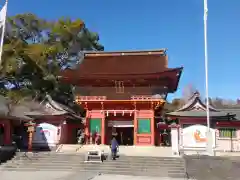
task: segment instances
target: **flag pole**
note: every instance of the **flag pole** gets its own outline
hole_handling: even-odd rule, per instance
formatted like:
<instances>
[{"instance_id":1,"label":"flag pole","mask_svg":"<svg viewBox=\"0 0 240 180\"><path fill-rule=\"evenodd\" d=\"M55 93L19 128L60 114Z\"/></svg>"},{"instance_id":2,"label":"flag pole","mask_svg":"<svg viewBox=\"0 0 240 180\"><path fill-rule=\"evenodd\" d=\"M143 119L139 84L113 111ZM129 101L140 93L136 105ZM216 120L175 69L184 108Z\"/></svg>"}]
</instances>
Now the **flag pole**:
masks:
<instances>
[{"instance_id":1,"label":"flag pole","mask_svg":"<svg viewBox=\"0 0 240 180\"><path fill-rule=\"evenodd\" d=\"M208 8L208 4L207 0L204 0L204 50L205 68L205 79L206 103L206 109L207 121L207 125L206 140L207 138L206 146L206 150L208 154L208 155L212 156L214 155L213 144L213 138L216 138L214 137L213 136L210 128L211 123L210 122L209 103L209 99L208 84L208 51L207 34L207 24Z\"/></svg>"},{"instance_id":2,"label":"flag pole","mask_svg":"<svg viewBox=\"0 0 240 180\"><path fill-rule=\"evenodd\" d=\"M205 89L206 93L206 106L207 122L207 126L209 132L210 130L210 123L209 106L209 101L208 84L208 52L207 35L207 19L208 13L207 0L204 0L204 49L205 57L204 55L205 59L205 85L206 91Z\"/></svg>"},{"instance_id":3,"label":"flag pole","mask_svg":"<svg viewBox=\"0 0 240 180\"><path fill-rule=\"evenodd\" d=\"M2 64L2 56L3 50L4 38L5 32L6 18L6 14L5 15L5 16L3 20L2 33L1 32L0 46L0 68ZM6 0L5 5L4 3L4 7L6 7L6 12L7 13L8 0Z\"/></svg>"}]
</instances>

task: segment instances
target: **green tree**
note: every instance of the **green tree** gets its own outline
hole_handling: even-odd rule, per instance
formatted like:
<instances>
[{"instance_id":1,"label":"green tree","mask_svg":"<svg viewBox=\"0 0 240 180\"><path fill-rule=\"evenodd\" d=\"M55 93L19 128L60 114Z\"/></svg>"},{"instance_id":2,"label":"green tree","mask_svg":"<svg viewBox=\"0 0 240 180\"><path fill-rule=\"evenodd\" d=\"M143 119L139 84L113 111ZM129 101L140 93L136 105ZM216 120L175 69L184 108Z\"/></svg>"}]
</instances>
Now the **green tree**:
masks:
<instances>
[{"instance_id":1,"label":"green tree","mask_svg":"<svg viewBox=\"0 0 240 180\"><path fill-rule=\"evenodd\" d=\"M83 55L82 51L100 51L105 49L99 42L99 38L98 34L90 31L86 26L84 22L79 19L75 20L72 20L68 18L62 18L54 22L45 20L38 17L33 14L20 14L7 19L1 67L0 66L1 77L0 86L2 87L0 93L13 99L20 99L25 96L42 97L47 93L55 97L69 101L73 101L72 92L72 88L70 85L62 84L58 79L58 74L62 69L76 66L79 60ZM10 88L6 88L6 84L12 87Z\"/></svg>"}]
</instances>

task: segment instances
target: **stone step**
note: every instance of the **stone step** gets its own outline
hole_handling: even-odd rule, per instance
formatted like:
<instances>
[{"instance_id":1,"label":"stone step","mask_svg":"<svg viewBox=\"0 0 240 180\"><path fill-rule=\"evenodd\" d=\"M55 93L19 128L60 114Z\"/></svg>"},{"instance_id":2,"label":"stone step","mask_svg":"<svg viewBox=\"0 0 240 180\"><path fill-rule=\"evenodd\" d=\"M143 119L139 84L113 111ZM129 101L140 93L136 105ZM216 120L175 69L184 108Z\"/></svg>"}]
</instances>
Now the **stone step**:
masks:
<instances>
[{"instance_id":1,"label":"stone step","mask_svg":"<svg viewBox=\"0 0 240 180\"><path fill-rule=\"evenodd\" d=\"M38 158L40 159L19 159L9 160L12 161L20 161L31 162L36 161L44 163L48 162L57 163L77 162L81 162L85 161L85 158L66 159L59 159L61 158L55 159L44 159ZM174 162L168 161L157 161L147 160L143 161L133 160L125 160L120 158L116 160L119 163L143 163L160 164L165 164L169 165L178 164L184 164L184 162L182 161L172 161ZM112 162L112 160L108 159L106 159L102 162Z\"/></svg>"},{"instance_id":2,"label":"stone step","mask_svg":"<svg viewBox=\"0 0 240 180\"><path fill-rule=\"evenodd\" d=\"M72 155L60 155L62 154L58 155L40 155L42 154L38 155L37 154L35 155L17 155L14 157L33 157L48 158L69 158L78 157L82 157L86 156L84 154ZM155 160L170 161L181 160L181 158L152 158L131 156L126 156L120 155L118 156L122 158L123 159L129 159L144 160L148 159L149 160ZM107 156L109 155L104 155Z\"/></svg>"},{"instance_id":3,"label":"stone step","mask_svg":"<svg viewBox=\"0 0 240 180\"><path fill-rule=\"evenodd\" d=\"M142 156L128 156L120 154L117 154L120 156L125 158L129 158L142 159L159 159L172 160L181 159L181 157L158 157ZM54 157L58 157L59 155L64 156L79 156L87 154L85 153L69 154L62 153L64 154L58 153L54 153L56 154L50 154L50 156ZM38 154L44 156L48 156L48 154ZM104 153L104 155L107 155L111 153L109 153Z\"/></svg>"},{"instance_id":4,"label":"stone step","mask_svg":"<svg viewBox=\"0 0 240 180\"><path fill-rule=\"evenodd\" d=\"M161 162L157 163L145 162L146 163L130 162L126 162L112 161L114 162L108 161L103 161L105 162L101 163L102 165L117 166L115 165L122 166L130 166L128 165L135 166L142 166L159 167L184 167L184 164L182 163L169 164L159 163ZM95 165L89 162L84 163L84 161L68 161L70 162L62 161L53 162L45 161L47 162L35 161L11 161L4 164L6 165L17 164L22 165L20 164L27 165L52 165L57 166L67 164L74 166L72 165Z\"/></svg>"},{"instance_id":5,"label":"stone step","mask_svg":"<svg viewBox=\"0 0 240 180\"><path fill-rule=\"evenodd\" d=\"M101 163L101 165L98 164L100 163L94 163L86 162L88 163L80 162L55 162L57 163L49 162L30 161L29 162L23 161L11 161L13 162L8 162L3 165L6 166L46 166L53 166L57 167L64 166L79 166L84 167L93 166L97 166L118 167L148 167L157 169L160 168L174 168L172 167L180 168L184 168L184 164L159 164L161 163L155 164L150 163L152 162L144 163L135 163L121 162L121 163L117 161L108 161Z\"/></svg>"},{"instance_id":6,"label":"stone step","mask_svg":"<svg viewBox=\"0 0 240 180\"><path fill-rule=\"evenodd\" d=\"M160 169L161 170L155 169L134 169L126 168L128 169L118 168L111 168L113 169L104 168L98 169L100 168L95 169L91 168L82 168L70 167L58 168L40 167L42 168L36 167L28 167L20 168L22 167L16 168L12 168L8 167L10 168L5 168L0 171L15 171L13 172L22 171L26 172L35 171L60 171L83 172L90 172L95 173L110 174L129 175L151 176L165 177L169 177L182 178L186 176L185 172L182 169L178 170Z\"/></svg>"},{"instance_id":7,"label":"stone step","mask_svg":"<svg viewBox=\"0 0 240 180\"><path fill-rule=\"evenodd\" d=\"M95 164L88 162L89 163L84 163L84 158L79 158L64 160L66 159L43 159L39 158L41 159L28 159L12 160L5 163L5 166L13 166L17 165L19 166L23 165L24 166L28 165L33 166L33 165L40 166L52 166L52 165L57 167L60 166L64 166L67 164L73 166L92 166ZM115 160L117 161L107 160L103 161L102 166L119 166L124 167L135 166L139 167L148 166L153 168L156 167L170 167L168 168L175 167L180 167L178 168L184 167L184 165L183 161L175 161L171 162L167 161L166 162L160 161L142 161L130 160L132 161L122 160L121 158L119 159Z\"/></svg>"},{"instance_id":8,"label":"stone step","mask_svg":"<svg viewBox=\"0 0 240 180\"><path fill-rule=\"evenodd\" d=\"M114 160L104 160L103 163L122 164L151 164L156 166L167 165L171 166L174 165L184 165L184 163L178 162L170 163L172 162L164 162L158 161L160 162L144 161L139 162L137 161L127 161L116 159L118 160L112 161ZM21 163L39 163L46 164L44 163L59 164L70 163L77 164L85 162L85 160L84 159L80 159L78 160L73 160L75 161L68 160L70 161L62 160L53 160L55 161L47 160L12 160L5 162L8 163L16 162ZM92 162L87 162L90 163Z\"/></svg>"},{"instance_id":9,"label":"stone step","mask_svg":"<svg viewBox=\"0 0 240 180\"><path fill-rule=\"evenodd\" d=\"M19 161L32 162L36 161L41 162L51 162L55 163L64 162L80 162L85 161L85 158L66 159L60 159L62 158L54 159L50 159L52 158L47 159L43 159L39 158L35 159L31 158L27 159L19 158L21 159L13 159L8 161ZM115 160L119 163L148 163L148 162L152 164L184 164L184 161L172 161L174 162L168 161L157 161L147 160L143 161L133 160L126 160L119 158L118 158ZM116 162L108 158L106 159L104 159L103 162Z\"/></svg>"},{"instance_id":10,"label":"stone step","mask_svg":"<svg viewBox=\"0 0 240 180\"><path fill-rule=\"evenodd\" d=\"M178 168L182 168L185 166L183 165L172 166L166 165L161 165L143 164L130 164L112 163L83 163L85 162L79 163L62 163L64 164L58 163L59 164L51 163L41 163L35 162L31 163L27 163L21 162L23 163L16 162L12 162L14 163L7 163L3 165L6 166L16 166L14 165L21 166L53 166L57 167L64 166L79 166L83 167L94 166L98 166L115 167L144 167L157 168L171 168L175 167Z\"/></svg>"},{"instance_id":11,"label":"stone step","mask_svg":"<svg viewBox=\"0 0 240 180\"><path fill-rule=\"evenodd\" d=\"M40 160L11 160L7 162L16 162L33 163L35 162L40 163L50 163L54 164L63 163L81 163L85 161L85 159L70 160L44 160L38 159ZM185 163L179 162L169 162L155 161L157 162L149 161L128 161L117 159L116 162L119 164L145 164L162 165L170 165L168 166L175 165L180 165ZM116 161L109 160L104 160L103 163L114 163Z\"/></svg>"},{"instance_id":12,"label":"stone step","mask_svg":"<svg viewBox=\"0 0 240 180\"><path fill-rule=\"evenodd\" d=\"M66 171L70 171L68 170L75 172L73 171L80 172L89 172L106 174L110 174L127 175L150 176L167 177L176 177L181 178L185 177L185 173L184 173L181 171L161 171L161 172L153 170L151 171L144 171L140 170L138 171L124 170L118 169L116 168L111 170L111 171L102 169L104 170L97 169L93 170L80 169L76 169L72 168L74 169L63 169ZM17 168L19 169L13 168L9 168L7 169L3 169L6 171L29 171L54 171L57 169L51 169L47 168L43 169L31 168Z\"/></svg>"},{"instance_id":13,"label":"stone step","mask_svg":"<svg viewBox=\"0 0 240 180\"><path fill-rule=\"evenodd\" d=\"M121 156L115 161L113 161L108 158L101 163L89 163L91 162L84 163L85 158L85 154L75 153L63 153L42 152L38 153L19 153L11 160L1 166L1 170L8 171L63 171L86 172L93 172L95 173L100 172L104 174L112 174L129 175L133 175L167 177L177 177L181 178L185 177L185 164L183 158L165 157L153 157L131 156Z\"/></svg>"},{"instance_id":14,"label":"stone step","mask_svg":"<svg viewBox=\"0 0 240 180\"><path fill-rule=\"evenodd\" d=\"M41 153L17 153L16 156L24 156L41 157L49 157L49 156L53 158L61 156L62 157L72 157L79 156L83 156L87 153L43 153L39 152ZM129 159L129 158L132 159L130 158L139 159L158 159L167 160L171 160L182 159L179 157L157 157L141 156L128 156L119 154L121 157ZM106 155L111 154L109 153L103 153Z\"/></svg>"},{"instance_id":15,"label":"stone step","mask_svg":"<svg viewBox=\"0 0 240 180\"><path fill-rule=\"evenodd\" d=\"M122 168L131 168L142 169L140 168L147 169L154 169L158 170L165 169L179 169L184 170L185 167L183 166L162 166L144 165L130 165L112 164L92 164L20 164L14 163L16 164L5 164L1 167L24 167L40 167L38 168L45 167L54 167L58 168L70 167L88 168L109 168L109 169L117 167Z\"/></svg>"},{"instance_id":16,"label":"stone step","mask_svg":"<svg viewBox=\"0 0 240 180\"><path fill-rule=\"evenodd\" d=\"M80 152L63 153L57 152L59 153L55 152L18 152L15 154L20 155L29 154L29 155L33 154L31 155L47 155L56 156L60 155L73 156L81 154L86 154L86 152L82 152L78 153ZM172 157L164 156L150 156L151 155L151 152L150 152L144 156L140 155L142 154L137 155L137 153L133 156L127 155L129 156L119 153L118 154L126 157L130 157L143 158L155 158L172 159L176 159L179 157L175 157L171 156ZM104 151L104 154L110 154L110 151ZM149 155L148 157L147 155L148 155Z\"/></svg>"},{"instance_id":17,"label":"stone step","mask_svg":"<svg viewBox=\"0 0 240 180\"><path fill-rule=\"evenodd\" d=\"M113 169L130 170L131 168L131 171L140 170L153 171L151 170L163 171L161 170L168 171L184 171L184 167L170 167L172 168L166 167L159 167L157 168L145 166L117 166L113 167L113 166L99 164L97 165L61 165L57 166L51 165L38 165L36 164L32 165L28 164L30 165L26 165L18 166L20 165L14 166L10 166L8 165L3 167L5 168L9 168L7 167L14 168L29 168L46 169L44 168L51 169L56 169L54 170L61 169L74 169L72 168L81 169L86 169L88 170L93 169L91 170L98 169L106 169L111 171Z\"/></svg>"},{"instance_id":18,"label":"stone step","mask_svg":"<svg viewBox=\"0 0 240 180\"><path fill-rule=\"evenodd\" d=\"M146 159L141 160L137 159L128 159L120 157L121 158L117 158L118 161L123 162L121 161L128 162L149 162L156 163L154 162L170 163L184 163L184 161L180 160L168 160ZM16 158L13 160L34 160L51 161L76 161L83 160L86 158L84 157L67 158L44 158L38 157L40 158ZM105 161L106 160L110 158L111 157L106 157Z\"/></svg>"},{"instance_id":19,"label":"stone step","mask_svg":"<svg viewBox=\"0 0 240 180\"><path fill-rule=\"evenodd\" d=\"M124 165L122 166L130 165L143 166L141 165L148 166L152 166L154 167L161 166L159 167L164 166L184 166L184 164L182 163L171 163L173 164L161 163L162 162L157 163L145 162L146 163L132 162L123 162L119 161L115 160L117 161L103 161L102 165L103 164L116 165ZM93 162L76 161L59 161L53 162L45 161L47 162L37 161L9 161L5 164L11 163L26 164L52 164L56 165L61 164L87 164L91 165L92 163Z\"/></svg>"},{"instance_id":20,"label":"stone step","mask_svg":"<svg viewBox=\"0 0 240 180\"><path fill-rule=\"evenodd\" d=\"M53 158L49 157L50 158L34 157L28 157L30 158L24 157L17 157L11 160L20 160L33 161L35 160L44 162L47 161L56 162L67 161L65 162L73 161L77 162L80 161L84 161L85 159L85 157L83 156L81 157L71 157L65 158L61 157L57 158ZM134 162L143 163L147 162L156 163L173 164L185 163L184 162L183 160L176 159L178 160L167 160L147 159L143 160L135 159L134 158L130 159L120 157L120 158L117 159L118 162L127 162L129 163ZM105 161L109 159L108 156Z\"/></svg>"}]
</instances>

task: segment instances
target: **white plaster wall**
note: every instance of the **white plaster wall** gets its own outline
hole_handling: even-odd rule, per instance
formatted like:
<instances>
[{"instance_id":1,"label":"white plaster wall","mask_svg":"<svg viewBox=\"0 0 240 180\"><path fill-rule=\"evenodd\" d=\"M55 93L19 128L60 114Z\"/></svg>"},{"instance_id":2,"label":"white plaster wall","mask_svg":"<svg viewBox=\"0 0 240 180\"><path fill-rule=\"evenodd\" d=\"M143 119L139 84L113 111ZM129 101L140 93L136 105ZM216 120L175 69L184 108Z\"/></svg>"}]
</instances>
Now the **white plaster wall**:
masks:
<instances>
[{"instance_id":1,"label":"white plaster wall","mask_svg":"<svg viewBox=\"0 0 240 180\"><path fill-rule=\"evenodd\" d=\"M233 139L227 138L220 138L218 134L218 130L216 130L217 134L216 141L216 151L225 151L227 152L232 151L236 151L234 152L239 151L240 153L240 129L238 130L237 131L237 138L231 138Z\"/></svg>"},{"instance_id":2,"label":"white plaster wall","mask_svg":"<svg viewBox=\"0 0 240 180\"><path fill-rule=\"evenodd\" d=\"M36 146L56 146L56 145L58 142L58 127L52 124L46 123L42 123L37 126L35 131L33 135L33 144Z\"/></svg>"},{"instance_id":3,"label":"white plaster wall","mask_svg":"<svg viewBox=\"0 0 240 180\"><path fill-rule=\"evenodd\" d=\"M215 129L216 133L216 144L215 151L218 152L240 152L240 129L237 130L237 137L235 138L221 138L219 137L219 133L218 129ZM179 131L180 135L179 139L179 143L180 149L183 149L182 145L183 143L183 136L182 132L183 128L180 128ZM191 154L196 154L196 152L192 153L190 149L186 151L187 152ZM197 152L200 153L200 152L201 151Z\"/></svg>"}]
</instances>

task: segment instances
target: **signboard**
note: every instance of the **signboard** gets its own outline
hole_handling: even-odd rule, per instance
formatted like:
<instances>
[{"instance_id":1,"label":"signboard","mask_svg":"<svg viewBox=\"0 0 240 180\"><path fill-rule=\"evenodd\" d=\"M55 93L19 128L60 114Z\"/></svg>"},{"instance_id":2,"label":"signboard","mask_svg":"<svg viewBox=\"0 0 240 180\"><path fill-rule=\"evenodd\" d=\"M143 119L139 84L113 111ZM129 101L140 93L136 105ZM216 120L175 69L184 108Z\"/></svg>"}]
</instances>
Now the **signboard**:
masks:
<instances>
[{"instance_id":1,"label":"signboard","mask_svg":"<svg viewBox=\"0 0 240 180\"><path fill-rule=\"evenodd\" d=\"M133 122L132 120L128 121L124 121L121 120L117 121L108 121L108 127L134 127Z\"/></svg>"},{"instance_id":2,"label":"signboard","mask_svg":"<svg viewBox=\"0 0 240 180\"><path fill-rule=\"evenodd\" d=\"M206 135L207 131L207 127L203 125L193 125L183 129L182 134L182 145L183 147L196 148L206 148L207 146L207 140ZM213 146L214 148L216 143L215 140L215 130L211 128L210 131L212 135L212 138Z\"/></svg>"},{"instance_id":3,"label":"signboard","mask_svg":"<svg viewBox=\"0 0 240 180\"><path fill-rule=\"evenodd\" d=\"M34 144L38 144L40 146L55 146L57 144L58 138L58 127L51 124L45 123L40 123L36 128L36 130L34 134L33 141Z\"/></svg>"}]
</instances>

